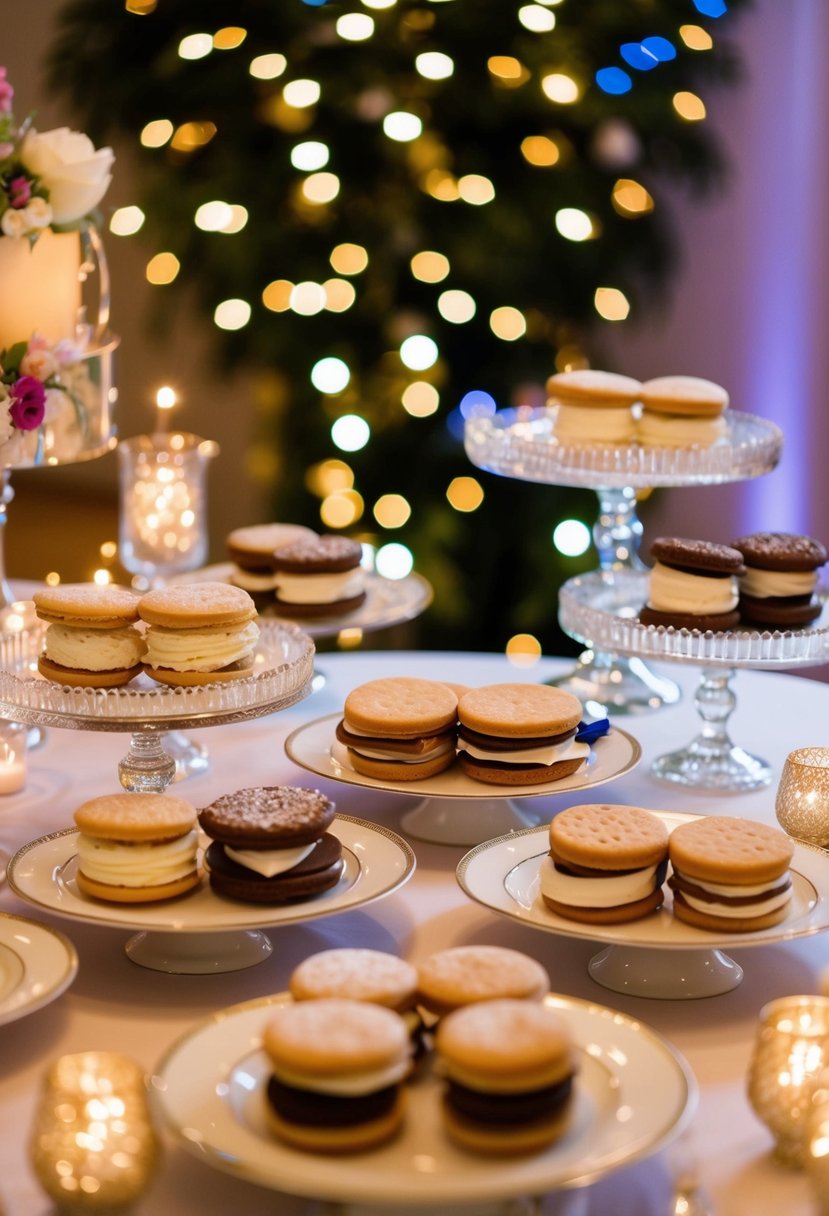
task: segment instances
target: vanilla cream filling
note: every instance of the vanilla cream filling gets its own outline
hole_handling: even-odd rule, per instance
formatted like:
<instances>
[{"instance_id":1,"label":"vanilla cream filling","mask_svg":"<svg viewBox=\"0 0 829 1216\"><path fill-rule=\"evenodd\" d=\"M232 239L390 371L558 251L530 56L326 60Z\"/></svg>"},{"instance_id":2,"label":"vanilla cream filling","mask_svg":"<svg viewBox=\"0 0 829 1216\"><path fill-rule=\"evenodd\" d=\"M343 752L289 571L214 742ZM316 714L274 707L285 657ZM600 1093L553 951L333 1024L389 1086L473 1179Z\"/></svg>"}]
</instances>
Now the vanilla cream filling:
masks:
<instances>
[{"instance_id":1,"label":"vanilla cream filling","mask_svg":"<svg viewBox=\"0 0 829 1216\"><path fill-rule=\"evenodd\" d=\"M198 832L194 829L174 840L159 843L111 841L79 833L77 840L78 867L89 880L106 884L134 888L166 884L185 877L196 868Z\"/></svg>"},{"instance_id":2,"label":"vanilla cream filling","mask_svg":"<svg viewBox=\"0 0 829 1216\"><path fill-rule=\"evenodd\" d=\"M365 572L361 566L345 572L297 575L277 572L277 591L280 600L288 603L305 604L324 604L352 598L365 589Z\"/></svg>"},{"instance_id":3,"label":"vanilla cream filling","mask_svg":"<svg viewBox=\"0 0 829 1216\"><path fill-rule=\"evenodd\" d=\"M253 620L241 626L213 630L177 629L153 625L146 630L147 653L144 661L150 666L167 668L178 671L215 671L249 655L255 646L259 635L259 628Z\"/></svg>"},{"instance_id":4,"label":"vanilla cream filling","mask_svg":"<svg viewBox=\"0 0 829 1216\"><path fill-rule=\"evenodd\" d=\"M593 407L559 404L553 428L556 438L564 442L575 445L588 445L595 442L616 443L627 443L632 441L636 431L635 420L630 407Z\"/></svg>"},{"instance_id":5,"label":"vanilla cream filling","mask_svg":"<svg viewBox=\"0 0 829 1216\"><path fill-rule=\"evenodd\" d=\"M636 429L636 439L640 444L661 447L706 447L711 446L727 433L727 425L722 416L708 417L697 417L662 414L644 409Z\"/></svg>"},{"instance_id":6,"label":"vanilla cream filling","mask_svg":"<svg viewBox=\"0 0 829 1216\"><path fill-rule=\"evenodd\" d=\"M506 751L481 748L459 737L457 750L466 752L471 758L517 764L531 764L548 766L566 759L584 758L589 755L589 745L571 738L559 744L547 744L539 747Z\"/></svg>"},{"instance_id":7,"label":"vanilla cream filling","mask_svg":"<svg viewBox=\"0 0 829 1216\"><path fill-rule=\"evenodd\" d=\"M610 908L638 901L651 895L656 888L656 866L651 866L625 874L610 875L603 877L578 876L563 873L556 868L552 858L548 855L542 860L539 872L541 893L557 903L580 907Z\"/></svg>"},{"instance_id":8,"label":"vanilla cream filling","mask_svg":"<svg viewBox=\"0 0 829 1216\"><path fill-rule=\"evenodd\" d=\"M811 595L818 581L817 571L772 571L748 567L739 580L739 588L744 594L759 598L798 596Z\"/></svg>"},{"instance_id":9,"label":"vanilla cream filling","mask_svg":"<svg viewBox=\"0 0 829 1216\"><path fill-rule=\"evenodd\" d=\"M355 1097L376 1092L403 1081L409 1073L411 1068L410 1058L406 1056L384 1068L345 1075L311 1075L286 1069L280 1065L272 1064L272 1071L278 1080L291 1087L308 1091L341 1096L351 1096Z\"/></svg>"},{"instance_id":10,"label":"vanilla cream filling","mask_svg":"<svg viewBox=\"0 0 829 1216\"><path fill-rule=\"evenodd\" d=\"M103 671L127 669L141 663L145 649L144 636L134 625L126 625L111 629L84 629L55 623L48 626L45 637L45 654L48 659L64 667L88 671Z\"/></svg>"},{"instance_id":11,"label":"vanilla cream filling","mask_svg":"<svg viewBox=\"0 0 829 1216\"><path fill-rule=\"evenodd\" d=\"M237 849L224 845L225 855L238 864L268 878L291 869L297 865L313 851L316 841L309 844L276 850L251 850Z\"/></svg>"},{"instance_id":12,"label":"vanilla cream filling","mask_svg":"<svg viewBox=\"0 0 829 1216\"><path fill-rule=\"evenodd\" d=\"M352 751L365 758L407 764L417 764L431 760L454 750L454 741L450 739L444 739L435 746L417 755L413 755L409 753L395 755L393 751L380 752L360 746L359 748L351 747Z\"/></svg>"},{"instance_id":13,"label":"vanilla cream filling","mask_svg":"<svg viewBox=\"0 0 829 1216\"><path fill-rule=\"evenodd\" d=\"M236 567L231 574L231 582L235 585L250 592L266 592L274 590L277 585L277 575L273 573L253 573Z\"/></svg>"},{"instance_id":14,"label":"vanilla cream filling","mask_svg":"<svg viewBox=\"0 0 829 1216\"><path fill-rule=\"evenodd\" d=\"M768 883L753 885L718 884L681 875L677 870L678 876L708 893L725 897L746 896L757 896L757 900L748 905L702 900L684 890L681 891L682 898L689 906L702 913L739 920L761 916L780 908L790 901L793 889L788 884L783 891L773 895L766 894L790 878L788 870L774 880L771 889Z\"/></svg>"},{"instance_id":15,"label":"vanilla cream filling","mask_svg":"<svg viewBox=\"0 0 829 1216\"><path fill-rule=\"evenodd\" d=\"M687 613L694 615L708 615L726 613L736 608L739 597L737 576L714 577L683 571L663 564L657 561L651 570L649 580L648 605L657 611Z\"/></svg>"}]
</instances>

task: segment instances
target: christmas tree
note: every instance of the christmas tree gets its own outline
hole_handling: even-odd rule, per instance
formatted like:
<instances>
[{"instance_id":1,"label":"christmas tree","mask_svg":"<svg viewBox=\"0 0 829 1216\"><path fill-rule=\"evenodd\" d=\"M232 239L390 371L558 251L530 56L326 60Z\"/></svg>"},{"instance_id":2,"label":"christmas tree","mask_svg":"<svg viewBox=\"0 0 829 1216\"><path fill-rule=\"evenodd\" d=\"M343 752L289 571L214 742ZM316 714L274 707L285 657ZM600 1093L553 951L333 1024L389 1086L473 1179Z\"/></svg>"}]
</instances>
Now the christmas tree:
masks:
<instances>
[{"instance_id":1,"label":"christmas tree","mask_svg":"<svg viewBox=\"0 0 829 1216\"><path fill-rule=\"evenodd\" d=\"M273 483L273 517L348 532L376 543L386 570L400 574L412 560L436 588L425 644L500 650L515 633L531 633L547 652L565 649L556 622L556 589L566 577L596 565L592 552L566 560L551 542L554 526L567 516L594 522L594 494L500 479L471 467L462 446L464 416L520 403L540 404L551 371L601 362L601 330L664 300L677 248L665 188L679 184L700 193L722 178L722 157L704 118L707 93L740 74L727 31L738 2L719 0L540 0L521 4L496 0L159 0L73 0L63 8L49 62L50 87L66 92L96 142L125 136L135 149L138 208L112 218L148 250L147 277L158 286L154 318L159 336L183 285L195 293L224 365L258 368L264 412L259 468Z\"/></svg>"}]
</instances>

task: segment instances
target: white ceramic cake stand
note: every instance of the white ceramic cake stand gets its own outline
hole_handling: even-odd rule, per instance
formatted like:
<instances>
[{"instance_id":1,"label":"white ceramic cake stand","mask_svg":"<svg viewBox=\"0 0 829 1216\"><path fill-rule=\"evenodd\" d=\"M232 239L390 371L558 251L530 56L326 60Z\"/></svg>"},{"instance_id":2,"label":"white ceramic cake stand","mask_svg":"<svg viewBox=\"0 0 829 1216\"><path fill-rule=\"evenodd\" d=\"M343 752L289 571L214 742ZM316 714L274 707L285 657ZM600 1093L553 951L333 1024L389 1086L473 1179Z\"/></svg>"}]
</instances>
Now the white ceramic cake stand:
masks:
<instances>
[{"instance_id":1,"label":"white ceramic cake stand","mask_svg":"<svg viewBox=\"0 0 829 1216\"><path fill-rule=\"evenodd\" d=\"M465 450L473 465L510 478L553 485L589 488L598 494L599 512L593 531L600 572L606 581L645 568L637 555L643 527L637 515L636 490L660 487L712 485L744 480L770 472L779 460L783 434L773 423L746 413L725 411L726 434L710 448L667 449L646 447L637 444L578 446L560 443L554 432L556 409L521 407L467 420L465 427ZM647 712L678 701L680 694L677 684L651 672L639 654L606 650L599 638L589 635L582 637L587 647L573 671L550 682L576 694L592 715Z\"/></svg>"},{"instance_id":2,"label":"white ceramic cake stand","mask_svg":"<svg viewBox=\"0 0 829 1216\"><path fill-rule=\"evenodd\" d=\"M646 600L648 587L647 571L619 571L609 580L597 571L567 581L559 594L559 620L564 631L579 640L592 639L615 653L700 667L702 676L694 699L703 729L687 746L655 759L650 772L659 779L704 791L745 792L768 785L773 774L769 763L732 743L726 724L738 701L731 685L738 669L788 670L829 663L829 609L825 598L821 618L811 627L799 630L765 631L742 629L719 633L641 625L637 615Z\"/></svg>"}]
</instances>

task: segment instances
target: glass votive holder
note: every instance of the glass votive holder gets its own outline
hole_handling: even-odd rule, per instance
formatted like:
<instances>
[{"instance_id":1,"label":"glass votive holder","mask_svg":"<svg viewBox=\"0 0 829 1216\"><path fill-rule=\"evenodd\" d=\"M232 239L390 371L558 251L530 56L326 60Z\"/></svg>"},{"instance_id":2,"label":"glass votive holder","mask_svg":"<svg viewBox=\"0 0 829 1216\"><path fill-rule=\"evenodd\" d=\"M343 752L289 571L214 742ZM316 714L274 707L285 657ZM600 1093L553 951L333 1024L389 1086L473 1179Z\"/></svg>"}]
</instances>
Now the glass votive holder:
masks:
<instances>
[{"instance_id":1,"label":"glass votive holder","mask_svg":"<svg viewBox=\"0 0 829 1216\"><path fill-rule=\"evenodd\" d=\"M22 790L26 784L27 772L28 729L25 724L5 719L0 719L0 795L14 794Z\"/></svg>"},{"instance_id":2,"label":"glass votive holder","mask_svg":"<svg viewBox=\"0 0 829 1216\"><path fill-rule=\"evenodd\" d=\"M803 1167L806 1153L807 1125L816 1078L823 1069L829 1066L829 997L820 995L801 995L781 998L768 1003L760 1011L758 1028L748 1072L748 1097L754 1111L770 1130L775 1138L774 1155L784 1164L797 1168Z\"/></svg>"},{"instance_id":3,"label":"glass votive holder","mask_svg":"<svg viewBox=\"0 0 829 1216\"><path fill-rule=\"evenodd\" d=\"M806 1124L806 1150L804 1162L806 1171L810 1180L820 1216L829 1216L829 1069L824 1069L815 1077Z\"/></svg>"},{"instance_id":4,"label":"glass votive holder","mask_svg":"<svg viewBox=\"0 0 829 1216\"><path fill-rule=\"evenodd\" d=\"M152 580L195 569L204 564L208 548L206 478L208 463L220 450L216 442L183 432L142 435L121 441L118 446L119 474L119 554L121 562L130 573Z\"/></svg>"},{"instance_id":5,"label":"glass votive holder","mask_svg":"<svg viewBox=\"0 0 829 1216\"><path fill-rule=\"evenodd\" d=\"M777 820L791 837L822 846L829 844L829 747L810 746L797 749L789 753L785 762L778 787L775 806Z\"/></svg>"},{"instance_id":6,"label":"glass votive holder","mask_svg":"<svg viewBox=\"0 0 829 1216\"><path fill-rule=\"evenodd\" d=\"M92 1051L59 1057L45 1074L30 1139L29 1153L36 1177L62 1213L118 1212L130 1206L146 1189L157 1165L159 1150L148 1107L144 1072L132 1059L115 1052Z\"/></svg>"}]
</instances>

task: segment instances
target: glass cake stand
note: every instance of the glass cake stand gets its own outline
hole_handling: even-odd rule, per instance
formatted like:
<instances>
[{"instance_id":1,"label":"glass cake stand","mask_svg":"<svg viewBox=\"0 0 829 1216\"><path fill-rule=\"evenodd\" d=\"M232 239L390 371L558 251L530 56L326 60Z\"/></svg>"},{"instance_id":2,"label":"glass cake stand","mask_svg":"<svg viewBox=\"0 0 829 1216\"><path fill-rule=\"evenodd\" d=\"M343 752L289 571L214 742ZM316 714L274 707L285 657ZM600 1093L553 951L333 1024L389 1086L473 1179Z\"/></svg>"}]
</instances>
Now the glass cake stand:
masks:
<instances>
[{"instance_id":1,"label":"glass cake stand","mask_svg":"<svg viewBox=\"0 0 829 1216\"><path fill-rule=\"evenodd\" d=\"M637 514L636 489L722 484L749 479L771 472L780 458L783 434L775 424L748 413L725 411L726 434L712 447L678 449L652 448L635 444L578 446L561 443L554 434L556 408L519 407L467 420L465 427L465 450L471 462L482 469L510 478L547 484L593 489L598 497L599 513L592 532L603 579L645 569L637 554L643 528ZM597 637L583 635L587 648L572 672L551 682L576 694L593 715L646 712L679 700L678 685L651 672L638 654L605 650Z\"/></svg>"},{"instance_id":2,"label":"glass cake stand","mask_svg":"<svg viewBox=\"0 0 829 1216\"><path fill-rule=\"evenodd\" d=\"M581 641L588 640L614 653L699 667L702 673L694 701L703 724L701 732L688 746L657 758L650 768L653 775L669 782L703 790L743 792L769 785L772 773L769 763L734 745L725 726L738 701L731 685L738 669L788 670L829 663L829 609L825 593L822 616L808 629L781 631L737 630L719 633L641 625L637 615L647 596L649 574L645 571L615 571L610 578L597 571L566 581L559 593L559 621L565 632Z\"/></svg>"},{"instance_id":3,"label":"glass cake stand","mask_svg":"<svg viewBox=\"0 0 829 1216\"><path fill-rule=\"evenodd\" d=\"M263 620L254 658L254 670L250 676L221 683L174 687L158 684L142 674L125 687L106 689L64 686L39 677L36 663L46 625L38 621L33 628L0 637L0 717L47 727L131 733L130 749L117 766L121 785L130 792L161 793L175 777L175 761L163 749L161 735L166 732L238 722L266 715L294 704L310 693L315 647L311 638L295 626Z\"/></svg>"}]
</instances>

